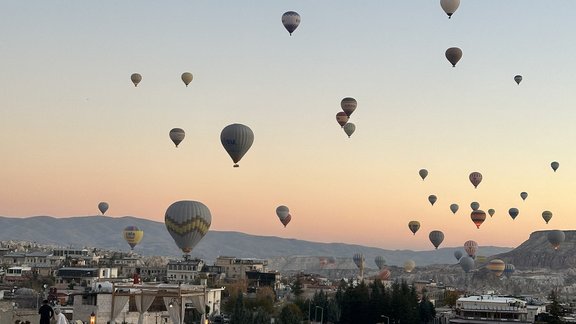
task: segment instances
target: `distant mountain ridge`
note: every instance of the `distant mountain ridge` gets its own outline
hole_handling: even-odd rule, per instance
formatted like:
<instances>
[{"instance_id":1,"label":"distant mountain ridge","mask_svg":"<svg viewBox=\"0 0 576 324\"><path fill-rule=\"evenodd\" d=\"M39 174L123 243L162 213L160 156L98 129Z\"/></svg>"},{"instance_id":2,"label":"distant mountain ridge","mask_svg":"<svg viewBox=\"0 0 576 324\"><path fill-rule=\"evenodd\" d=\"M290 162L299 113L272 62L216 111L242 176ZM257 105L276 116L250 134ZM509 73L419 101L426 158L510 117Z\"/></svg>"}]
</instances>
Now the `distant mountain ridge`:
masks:
<instances>
[{"instance_id":1,"label":"distant mountain ridge","mask_svg":"<svg viewBox=\"0 0 576 324\"><path fill-rule=\"evenodd\" d=\"M0 240L21 240L63 246L86 247L94 247L115 250L128 251L129 247L120 234L126 226L135 225L144 231L144 238L134 251L142 255L158 255L178 257L181 253L166 229L164 223L129 216L123 217L91 216L60 218L45 216L37 216L24 218L0 217ZM444 248L428 251L390 250L343 243L323 243L269 236L260 236L228 231L215 231L211 230L193 250L192 255L210 262L223 255L248 258L271 259L284 259L291 256L305 256L351 258L354 253L364 253L366 260L366 267L375 269L374 258L378 255L383 255L388 265L402 266L407 259L413 259L419 267L432 264L451 264L456 262L453 254L455 250L464 250L460 248ZM512 251L507 247L480 247L481 255L489 256Z\"/></svg>"}]
</instances>

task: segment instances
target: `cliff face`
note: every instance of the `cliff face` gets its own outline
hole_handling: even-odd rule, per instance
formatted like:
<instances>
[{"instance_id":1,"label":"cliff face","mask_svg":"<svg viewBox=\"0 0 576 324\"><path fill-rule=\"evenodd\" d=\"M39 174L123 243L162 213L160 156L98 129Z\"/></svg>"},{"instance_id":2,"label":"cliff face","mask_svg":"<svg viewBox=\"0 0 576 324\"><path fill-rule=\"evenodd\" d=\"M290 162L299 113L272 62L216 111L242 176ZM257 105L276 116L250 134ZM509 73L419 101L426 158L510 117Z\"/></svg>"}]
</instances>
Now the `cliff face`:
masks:
<instances>
[{"instance_id":1,"label":"cliff face","mask_svg":"<svg viewBox=\"0 0 576 324\"><path fill-rule=\"evenodd\" d=\"M576 231L572 230L565 230L565 240L556 251L549 242L547 236L550 231L537 231L532 233L527 241L524 242L516 248L508 252L496 255L493 257L502 259L507 263L511 263L515 265L516 269L525 269L546 268L556 270L568 269L576 267Z\"/></svg>"}]
</instances>

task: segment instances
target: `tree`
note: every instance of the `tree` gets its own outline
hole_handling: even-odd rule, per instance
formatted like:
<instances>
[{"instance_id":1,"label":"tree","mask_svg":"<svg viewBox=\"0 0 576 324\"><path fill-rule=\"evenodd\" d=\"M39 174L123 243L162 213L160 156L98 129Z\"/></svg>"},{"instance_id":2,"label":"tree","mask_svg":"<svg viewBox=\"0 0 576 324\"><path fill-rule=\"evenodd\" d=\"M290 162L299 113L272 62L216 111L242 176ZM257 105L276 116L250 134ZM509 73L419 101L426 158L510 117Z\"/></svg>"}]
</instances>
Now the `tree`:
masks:
<instances>
[{"instance_id":1,"label":"tree","mask_svg":"<svg viewBox=\"0 0 576 324\"><path fill-rule=\"evenodd\" d=\"M302 295L303 291L303 285L301 280L299 276L298 276L295 281L291 286L291 288L292 292L296 298L298 298Z\"/></svg>"},{"instance_id":2,"label":"tree","mask_svg":"<svg viewBox=\"0 0 576 324\"><path fill-rule=\"evenodd\" d=\"M548 309L549 309L550 318L549 323L561 323L563 322L559 319L562 315L563 311L562 306L559 304L556 291L552 290L548 298L551 302Z\"/></svg>"},{"instance_id":3,"label":"tree","mask_svg":"<svg viewBox=\"0 0 576 324\"><path fill-rule=\"evenodd\" d=\"M231 313L231 324L251 324L252 322L252 317L249 311L245 308L242 293L240 293L235 300L234 306Z\"/></svg>"},{"instance_id":4,"label":"tree","mask_svg":"<svg viewBox=\"0 0 576 324\"><path fill-rule=\"evenodd\" d=\"M446 290L444 294L444 300L445 304L452 308L454 308L459 297L459 294L455 291L450 291Z\"/></svg>"},{"instance_id":5,"label":"tree","mask_svg":"<svg viewBox=\"0 0 576 324\"><path fill-rule=\"evenodd\" d=\"M421 300L419 306L420 321L423 323L428 323L436 317L436 313L435 308L431 301L430 301L426 295L424 295Z\"/></svg>"},{"instance_id":6,"label":"tree","mask_svg":"<svg viewBox=\"0 0 576 324\"><path fill-rule=\"evenodd\" d=\"M301 311L299 307L292 303L290 303L283 307L279 317L280 324L299 324L303 321L303 316Z\"/></svg>"}]
</instances>

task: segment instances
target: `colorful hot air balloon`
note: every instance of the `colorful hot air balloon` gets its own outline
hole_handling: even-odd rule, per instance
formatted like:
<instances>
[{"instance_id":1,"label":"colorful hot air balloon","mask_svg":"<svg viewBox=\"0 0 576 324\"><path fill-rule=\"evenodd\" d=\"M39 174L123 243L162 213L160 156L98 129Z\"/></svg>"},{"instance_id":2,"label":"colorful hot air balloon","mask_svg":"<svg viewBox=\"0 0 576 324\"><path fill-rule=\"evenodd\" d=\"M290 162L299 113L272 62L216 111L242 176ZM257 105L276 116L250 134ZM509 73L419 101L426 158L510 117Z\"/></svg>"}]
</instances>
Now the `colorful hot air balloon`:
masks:
<instances>
[{"instance_id":1,"label":"colorful hot air balloon","mask_svg":"<svg viewBox=\"0 0 576 324\"><path fill-rule=\"evenodd\" d=\"M193 77L192 73L188 72L184 72L181 76L182 81L183 81L187 88L191 81L192 83Z\"/></svg>"},{"instance_id":2,"label":"colorful hot air balloon","mask_svg":"<svg viewBox=\"0 0 576 324\"><path fill-rule=\"evenodd\" d=\"M505 263L504 275L508 278L510 278L515 271L515 266L513 264L507 263L506 265Z\"/></svg>"},{"instance_id":3,"label":"colorful hot air balloon","mask_svg":"<svg viewBox=\"0 0 576 324\"><path fill-rule=\"evenodd\" d=\"M474 185L475 189L481 183L482 179L482 174L478 172L472 172L469 176L469 177L470 182Z\"/></svg>"},{"instance_id":4,"label":"colorful hot air balloon","mask_svg":"<svg viewBox=\"0 0 576 324\"><path fill-rule=\"evenodd\" d=\"M452 214L456 214L457 210L458 212L459 207L458 205L454 203L455 204L451 204L450 206L450 210L454 213Z\"/></svg>"},{"instance_id":5,"label":"colorful hot air balloon","mask_svg":"<svg viewBox=\"0 0 576 324\"><path fill-rule=\"evenodd\" d=\"M488 213L490 216L491 217L495 214L495 210L493 209L488 209Z\"/></svg>"},{"instance_id":6,"label":"colorful hot air balloon","mask_svg":"<svg viewBox=\"0 0 576 324\"><path fill-rule=\"evenodd\" d=\"M416 265L415 261L411 260L406 260L404 264L404 268L405 272L409 272L408 273L412 272Z\"/></svg>"},{"instance_id":7,"label":"colorful hot air balloon","mask_svg":"<svg viewBox=\"0 0 576 324\"><path fill-rule=\"evenodd\" d=\"M221 142L227 152L232 159L234 163L234 167L239 167L238 163L251 147L253 143L254 139L254 135L252 131L249 127L242 124L232 124L227 126L222 130L221 135Z\"/></svg>"},{"instance_id":8,"label":"colorful hot air balloon","mask_svg":"<svg viewBox=\"0 0 576 324\"><path fill-rule=\"evenodd\" d=\"M418 230L419 230L420 226L420 222L416 221L410 221L408 224L408 226L411 232L415 235Z\"/></svg>"},{"instance_id":9,"label":"colorful hot air balloon","mask_svg":"<svg viewBox=\"0 0 576 324\"><path fill-rule=\"evenodd\" d=\"M429 239L430 241L437 250L438 248L443 241L444 239L444 234L442 231L436 230L434 230L429 233Z\"/></svg>"},{"instance_id":10,"label":"colorful hot air balloon","mask_svg":"<svg viewBox=\"0 0 576 324\"><path fill-rule=\"evenodd\" d=\"M142 76L138 73L133 73L131 76L131 80L135 87L137 87L140 82L141 82L142 78Z\"/></svg>"},{"instance_id":11,"label":"colorful hot air balloon","mask_svg":"<svg viewBox=\"0 0 576 324\"><path fill-rule=\"evenodd\" d=\"M428 201L432 204L430 205L435 205L433 204L437 201L437 197L435 195L431 195L428 197Z\"/></svg>"},{"instance_id":12,"label":"colorful hot air balloon","mask_svg":"<svg viewBox=\"0 0 576 324\"><path fill-rule=\"evenodd\" d=\"M522 76L521 75L517 75L514 77L514 81L519 85L522 80Z\"/></svg>"},{"instance_id":13,"label":"colorful hot air balloon","mask_svg":"<svg viewBox=\"0 0 576 324\"><path fill-rule=\"evenodd\" d=\"M548 223L551 219L553 215L552 212L548 211L544 211L543 213L542 211L542 217L545 221L547 225Z\"/></svg>"},{"instance_id":14,"label":"colorful hot air balloon","mask_svg":"<svg viewBox=\"0 0 576 324\"><path fill-rule=\"evenodd\" d=\"M516 208L510 208L509 210L509 214L513 220L519 215L519 210Z\"/></svg>"},{"instance_id":15,"label":"colorful hot air balloon","mask_svg":"<svg viewBox=\"0 0 576 324\"><path fill-rule=\"evenodd\" d=\"M106 202L101 202L98 204L98 208L102 215L106 214L105 213L109 208L109 204Z\"/></svg>"},{"instance_id":16,"label":"colorful hot air balloon","mask_svg":"<svg viewBox=\"0 0 576 324\"><path fill-rule=\"evenodd\" d=\"M355 132L356 127L353 123L347 122L343 127L344 132L348 135L349 139L354 132Z\"/></svg>"},{"instance_id":17,"label":"colorful hot air balloon","mask_svg":"<svg viewBox=\"0 0 576 324\"><path fill-rule=\"evenodd\" d=\"M487 266L485 267L489 270L495 275L498 277L501 276L504 271L505 267L505 262L500 259L492 259L494 260L490 260Z\"/></svg>"},{"instance_id":18,"label":"colorful hot air balloon","mask_svg":"<svg viewBox=\"0 0 576 324\"><path fill-rule=\"evenodd\" d=\"M207 206L200 202L194 201L177 201L169 206L165 214L165 224L168 231L174 240L176 244L184 253L189 254L192 250L206 234L210 228L212 216Z\"/></svg>"},{"instance_id":19,"label":"colorful hot air balloon","mask_svg":"<svg viewBox=\"0 0 576 324\"><path fill-rule=\"evenodd\" d=\"M520 197L521 195L522 200L523 200L525 201L528 196L528 193L526 192L521 192Z\"/></svg>"},{"instance_id":20,"label":"colorful hot air balloon","mask_svg":"<svg viewBox=\"0 0 576 324\"><path fill-rule=\"evenodd\" d=\"M472 202L470 205L472 210L474 211L479 209L480 205L478 202Z\"/></svg>"},{"instance_id":21,"label":"colorful hot air balloon","mask_svg":"<svg viewBox=\"0 0 576 324\"><path fill-rule=\"evenodd\" d=\"M459 259L459 264L466 274L467 273L474 268L474 261L471 257L467 256L464 256Z\"/></svg>"},{"instance_id":22,"label":"colorful hot air balloon","mask_svg":"<svg viewBox=\"0 0 576 324\"><path fill-rule=\"evenodd\" d=\"M440 0L440 3L442 8L448 16L449 18L450 19L453 14L458 8L460 4L460 0Z\"/></svg>"},{"instance_id":23,"label":"colorful hot air balloon","mask_svg":"<svg viewBox=\"0 0 576 324\"><path fill-rule=\"evenodd\" d=\"M349 97L345 97L347 98L342 99L341 103L341 107L342 109L348 117L350 117L357 107L357 103L356 99Z\"/></svg>"},{"instance_id":24,"label":"colorful hot air balloon","mask_svg":"<svg viewBox=\"0 0 576 324\"><path fill-rule=\"evenodd\" d=\"M564 242L565 238L565 234L563 231L559 230L553 230L548 232L547 236L548 240L555 250L557 250L562 242Z\"/></svg>"},{"instance_id":25,"label":"colorful hot air balloon","mask_svg":"<svg viewBox=\"0 0 576 324\"><path fill-rule=\"evenodd\" d=\"M477 227L479 229L481 224L485 221L486 217L486 213L484 211L480 210L473 210L471 214L471 219L473 222Z\"/></svg>"},{"instance_id":26,"label":"colorful hot air balloon","mask_svg":"<svg viewBox=\"0 0 576 324\"><path fill-rule=\"evenodd\" d=\"M420 169L419 172L419 174L423 181L427 176L428 174L428 171L425 169Z\"/></svg>"},{"instance_id":27,"label":"colorful hot air balloon","mask_svg":"<svg viewBox=\"0 0 576 324\"><path fill-rule=\"evenodd\" d=\"M456 65L462 57L462 51L460 48L456 47L451 47L446 50L445 55L448 61L455 67Z\"/></svg>"},{"instance_id":28,"label":"colorful hot air balloon","mask_svg":"<svg viewBox=\"0 0 576 324\"><path fill-rule=\"evenodd\" d=\"M555 162L551 162L551 168L552 168L555 173L556 171L559 167L559 162L553 161Z\"/></svg>"},{"instance_id":29,"label":"colorful hot air balloon","mask_svg":"<svg viewBox=\"0 0 576 324\"><path fill-rule=\"evenodd\" d=\"M384 269L378 274L377 279L384 281L389 280L391 276L391 271L387 269Z\"/></svg>"},{"instance_id":30,"label":"colorful hot air balloon","mask_svg":"<svg viewBox=\"0 0 576 324\"><path fill-rule=\"evenodd\" d=\"M379 270L381 270L385 267L386 263L385 258L382 256L376 256L374 261Z\"/></svg>"},{"instance_id":31,"label":"colorful hot air balloon","mask_svg":"<svg viewBox=\"0 0 576 324\"><path fill-rule=\"evenodd\" d=\"M131 248L133 250L136 245L142 240L144 232L136 226L128 226L124 229L123 234L124 238Z\"/></svg>"},{"instance_id":32,"label":"colorful hot air balloon","mask_svg":"<svg viewBox=\"0 0 576 324\"><path fill-rule=\"evenodd\" d=\"M183 129L179 128L174 128L170 130L169 135L170 139L172 140L176 147L182 142L185 137L185 132Z\"/></svg>"},{"instance_id":33,"label":"colorful hot air balloon","mask_svg":"<svg viewBox=\"0 0 576 324\"><path fill-rule=\"evenodd\" d=\"M464 243L464 248L469 257L471 257L473 260L476 256L477 250L478 250L478 246L477 242L472 240L469 240Z\"/></svg>"},{"instance_id":34,"label":"colorful hot air balloon","mask_svg":"<svg viewBox=\"0 0 576 324\"><path fill-rule=\"evenodd\" d=\"M285 12L282 16L282 23L286 29L289 33L291 35L299 25L301 19L300 15L296 12L292 11L287 11L289 12Z\"/></svg>"},{"instance_id":35,"label":"colorful hot air balloon","mask_svg":"<svg viewBox=\"0 0 576 324\"><path fill-rule=\"evenodd\" d=\"M283 205L276 207L276 213L281 222L284 226L285 228L291 219L289 208Z\"/></svg>"},{"instance_id":36,"label":"colorful hot air balloon","mask_svg":"<svg viewBox=\"0 0 576 324\"><path fill-rule=\"evenodd\" d=\"M460 260L460 259L463 255L463 254L461 250L458 250L454 251L454 257L457 259L455 260Z\"/></svg>"},{"instance_id":37,"label":"colorful hot air balloon","mask_svg":"<svg viewBox=\"0 0 576 324\"><path fill-rule=\"evenodd\" d=\"M338 123L341 127L345 127L344 126L349 120L349 116L347 116L345 112L338 112L336 115L336 119Z\"/></svg>"}]
</instances>

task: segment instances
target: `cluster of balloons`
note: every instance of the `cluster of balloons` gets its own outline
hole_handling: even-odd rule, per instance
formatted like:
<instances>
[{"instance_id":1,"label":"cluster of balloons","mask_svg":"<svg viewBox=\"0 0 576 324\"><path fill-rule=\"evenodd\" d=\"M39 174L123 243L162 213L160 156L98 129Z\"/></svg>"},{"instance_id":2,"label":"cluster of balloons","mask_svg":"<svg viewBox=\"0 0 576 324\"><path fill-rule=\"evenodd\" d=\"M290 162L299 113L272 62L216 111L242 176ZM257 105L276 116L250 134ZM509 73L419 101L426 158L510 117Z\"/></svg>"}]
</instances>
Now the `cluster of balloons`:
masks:
<instances>
[{"instance_id":1,"label":"cluster of balloons","mask_svg":"<svg viewBox=\"0 0 576 324\"><path fill-rule=\"evenodd\" d=\"M193 74L189 72L185 72L181 74L181 79L184 83L186 87L192 82L193 78ZM138 73L133 73L130 78L135 87L139 86L138 85L142 80L142 75Z\"/></svg>"},{"instance_id":2,"label":"cluster of balloons","mask_svg":"<svg viewBox=\"0 0 576 324\"><path fill-rule=\"evenodd\" d=\"M348 137L350 137L355 132L356 128L355 124L349 122L350 117L357 107L357 102L355 98L347 97L341 100L341 107L343 111L336 114L336 119L337 123L341 126Z\"/></svg>"}]
</instances>

